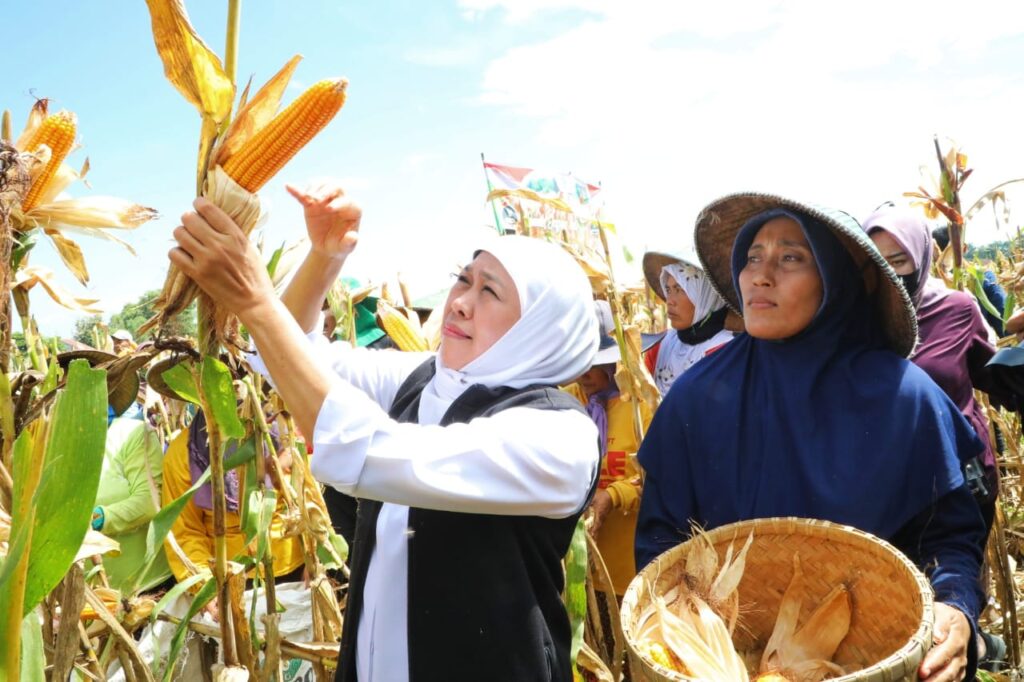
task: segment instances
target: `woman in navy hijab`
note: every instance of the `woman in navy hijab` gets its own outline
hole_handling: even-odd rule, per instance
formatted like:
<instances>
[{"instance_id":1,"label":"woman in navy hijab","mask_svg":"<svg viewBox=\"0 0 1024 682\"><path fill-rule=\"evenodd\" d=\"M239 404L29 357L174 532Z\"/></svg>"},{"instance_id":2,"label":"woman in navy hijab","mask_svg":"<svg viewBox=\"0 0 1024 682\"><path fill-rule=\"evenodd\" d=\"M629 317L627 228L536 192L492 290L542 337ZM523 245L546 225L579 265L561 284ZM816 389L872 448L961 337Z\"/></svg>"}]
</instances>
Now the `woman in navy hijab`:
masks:
<instances>
[{"instance_id":1,"label":"woman in navy hijab","mask_svg":"<svg viewBox=\"0 0 1024 682\"><path fill-rule=\"evenodd\" d=\"M935 645L922 662L918 676L929 681L972 679L978 658L973 635L980 606L981 517L960 473L960 460L975 457L983 448L975 433L946 395L921 370L905 359L915 345L917 330L912 305L896 275L849 215L764 194L735 194L712 203L699 215L695 235L697 252L715 286L732 307L744 314L746 332L679 379L662 402L638 455L647 474L636 536L637 568L688 537L691 520L709 529L745 519L785 516L816 518L850 525L891 541L927 573L936 593Z\"/></svg>"}]
</instances>

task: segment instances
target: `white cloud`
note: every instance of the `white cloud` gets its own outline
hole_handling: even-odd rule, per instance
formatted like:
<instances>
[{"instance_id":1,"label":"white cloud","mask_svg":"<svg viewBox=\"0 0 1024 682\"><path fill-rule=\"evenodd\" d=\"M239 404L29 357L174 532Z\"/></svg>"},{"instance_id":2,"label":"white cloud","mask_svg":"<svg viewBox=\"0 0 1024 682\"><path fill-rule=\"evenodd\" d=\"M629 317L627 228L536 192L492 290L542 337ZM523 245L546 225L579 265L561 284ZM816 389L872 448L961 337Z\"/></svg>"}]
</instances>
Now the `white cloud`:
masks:
<instances>
[{"instance_id":1,"label":"white cloud","mask_svg":"<svg viewBox=\"0 0 1024 682\"><path fill-rule=\"evenodd\" d=\"M657 2L514 2L510 0L462 0L463 9L506 12L509 21L526 21L553 7L592 10L576 26L552 39L516 46L486 66L480 101L537 120L539 143L574 150L604 184L615 219L624 230L657 247L682 249L698 208L720 194L746 188L779 190L860 213L917 185L917 165L932 162L931 133L949 133L966 146L979 170L967 187L969 197L1012 175L1021 152L1014 117L1024 106L1018 77L992 71L994 49L1024 32L1024 4L1004 2L899 2L868 0L850 6L809 1L705 3Z\"/></svg>"}]
</instances>

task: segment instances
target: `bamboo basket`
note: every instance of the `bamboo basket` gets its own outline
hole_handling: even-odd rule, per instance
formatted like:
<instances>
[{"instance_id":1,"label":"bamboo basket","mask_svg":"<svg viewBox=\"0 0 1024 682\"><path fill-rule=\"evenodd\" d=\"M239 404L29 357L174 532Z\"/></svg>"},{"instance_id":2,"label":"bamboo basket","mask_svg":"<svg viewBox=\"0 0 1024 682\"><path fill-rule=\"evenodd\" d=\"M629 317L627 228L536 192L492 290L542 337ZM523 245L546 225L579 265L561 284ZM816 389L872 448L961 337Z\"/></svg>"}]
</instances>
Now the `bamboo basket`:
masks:
<instances>
[{"instance_id":1,"label":"bamboo basket","mask_svg":"<svg viewBox=\"0 0 1024 682\"><path fill-rule=\"evenodd\" d=\"M917 670L932 642L933 592L925 576L901 552L885 541L851 527L823 521L794 518L774 518L739 522L717 528L707 533L722 559L731 541L738 551L752 529L755 537L746 559L746 568L739 587L740 622L733 637L738 653L757 661L774 627L780 602L792 576L793 554L799 552L805 580L805 595L800 623L834 585L845 583L850 589L853 607L850 630L832 659L850 673L833 680L837 682L911 682L917 679ZM650 662L638 653L634 635L638 617L651 599L644 581L649 581L656 594L663 594L681 581L686 557L693 545L690 540L662 554L635 577L627 589L621 608L621 620L634 679L649 682L675 682L689 678Z\"/></svg>"}]
</instances>

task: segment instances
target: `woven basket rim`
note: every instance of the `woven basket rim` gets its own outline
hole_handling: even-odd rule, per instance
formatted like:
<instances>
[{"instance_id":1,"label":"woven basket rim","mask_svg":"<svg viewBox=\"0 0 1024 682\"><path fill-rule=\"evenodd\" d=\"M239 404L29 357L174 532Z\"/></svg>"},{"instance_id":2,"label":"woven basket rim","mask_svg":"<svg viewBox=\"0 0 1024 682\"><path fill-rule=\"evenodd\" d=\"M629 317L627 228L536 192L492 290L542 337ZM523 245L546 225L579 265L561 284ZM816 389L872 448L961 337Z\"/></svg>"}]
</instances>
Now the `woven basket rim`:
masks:
<instances>
[{"instance_id":1,"label":"woven basket rim","mask_svg":"<svg viewBox=\"0 0 1024 682\"><path fill-rule=\"evenodd\" d=\"M889 542L854 527L823 520L797 517L769 517L735 522L712 529L706 533L713 543L741 540L753 529L755 540L758 534L798 527L803 535L814 537L838 538L865 547L873 547L878 553L888 555L904 566L917 588L922 605L921 621L913 635L896 652L869 666L838 678L830 678L830 682L860 682L896 679L884 672L899 667L915 670L932 644L932 634L934 618L934 598L930 583L914 563ZM648 581L653 584L666 565L673 566L692 547L690 539L666 551L651 562L633 578L625 592L620 610L620 621L629 654L642 659L652 668L656 667L663 676L672 679L663 668L643 658L637 650L630 620L638 605L642 587ZM676 673L678 680L688 679Z\"/></svg>"}]
</instances>

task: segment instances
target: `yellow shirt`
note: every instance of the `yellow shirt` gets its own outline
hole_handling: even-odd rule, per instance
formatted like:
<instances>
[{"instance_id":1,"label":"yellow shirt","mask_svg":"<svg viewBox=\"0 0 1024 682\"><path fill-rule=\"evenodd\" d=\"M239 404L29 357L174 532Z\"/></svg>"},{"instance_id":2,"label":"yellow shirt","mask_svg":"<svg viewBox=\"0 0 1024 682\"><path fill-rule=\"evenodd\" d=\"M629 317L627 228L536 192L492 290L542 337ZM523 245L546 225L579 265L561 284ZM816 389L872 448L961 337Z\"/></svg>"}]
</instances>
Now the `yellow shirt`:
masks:
<instances>
[{"instance_id":1,"label":"yellow shirt","mask_svg":"<svg viewBox=\"0 0 1024 682\"><path fill-rule=\"evenodd\" d=\"M202 509L191 499L182 510L172 527L174 537L186 556L199 568L209 568L209 559L214 557L214 527L212 510ZM181 432L169 445L163 460L163 479L162 502L165 506L183 494L192 484L188 458L188 429ZM272 520L270 530L274 572L275 577L285 575L295 570L304 563L300 537L283 537L284 526L281 514L284 508L281 498ZM240 514L228 511L225 518L225 531L228 558L251 553L247 550L240 524ZM165 540L165 552L172 571L179 582L191 575L170 544L169 540Z\"/></svg>"},{"instance_id":2,"label":"yellow shirt","mask_svg":"<svg viewBox=\"0 0 1024 682\"><path fill-rule=\"evenodd\" d=\"M602 455L599 489L607 491L611 497L612 507L599 529L596 544L609 573L615 594L621 596L636 573L634 554L634 542L641 490L641 472L635 456L640 444L635 436L633 404L615 396L609 400L606 409L608 420L607 452ZM644 402L640 402L640 413L645 433L653 415ZM585 405L588 399L576 383L565 389ZM608 586L599 579L596 588L608 591Z\"/></svg>"}]
</instances>

